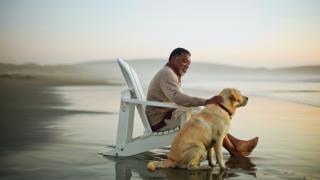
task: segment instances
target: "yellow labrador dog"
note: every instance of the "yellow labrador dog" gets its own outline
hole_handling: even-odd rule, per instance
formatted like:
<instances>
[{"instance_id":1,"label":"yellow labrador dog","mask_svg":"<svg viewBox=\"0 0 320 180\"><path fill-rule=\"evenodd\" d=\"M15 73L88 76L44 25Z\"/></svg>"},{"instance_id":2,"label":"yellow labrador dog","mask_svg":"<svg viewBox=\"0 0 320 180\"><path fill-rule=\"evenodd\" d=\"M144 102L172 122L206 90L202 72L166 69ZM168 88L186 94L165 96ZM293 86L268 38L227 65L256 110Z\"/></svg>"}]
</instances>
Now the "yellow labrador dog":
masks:
<instances>
[{"instance_id":1,"label":"yellow labrador dog","mask_svg":"<svg viewBox=\"0 0 320 180\"><path fill-rule=\"evenodd\" d=\"M229 129L231 117L235 112L236 108L247 105L248 97L241 95L240 90L229 88L222 90L220 94L224 100L223 104L212 104L206 105L202 111L192 116L190 120L186 122L175 138L171 146L171 150L167 156L167 159L160 161L152 161L148 163L147 167L149 171L154 171L158 168L162 168L177 167L191 169L204 169L200 165L201 161L208 159L209 164L212 168L214 166L212 162L213 148L215 151L217 163L223 171L227 169L224 164L222 152L222 148L223 140L227 134Z\"/></svg>"}]
</instances>

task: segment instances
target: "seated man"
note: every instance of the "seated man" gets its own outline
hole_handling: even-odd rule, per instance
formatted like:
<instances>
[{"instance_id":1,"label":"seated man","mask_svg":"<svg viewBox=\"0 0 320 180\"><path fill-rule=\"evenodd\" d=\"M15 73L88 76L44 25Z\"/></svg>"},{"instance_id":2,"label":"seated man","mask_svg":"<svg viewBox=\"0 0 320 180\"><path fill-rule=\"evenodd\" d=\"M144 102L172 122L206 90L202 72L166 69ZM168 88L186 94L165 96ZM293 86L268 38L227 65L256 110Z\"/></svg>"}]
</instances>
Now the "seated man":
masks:
<instances>
[{"instance_id":1,"label":"seated man","mask_svg":"<svg viewBox=\"0 0 320 180\"><path fill-rule=\"evenodd\" d=\"M190 96L186 94L181 92L181 76L185 74L190 64L190 59L191 53L187 50L183 48L176 48L170 54L168 63L156 74L150 83L148 90L147 97L147 101L173 102L179 105L190 107L204 106L208 104L215 103L219 103L223 101L223 98L219 96L215 96L208 99L199 98ZM177 127L181 124L188 119L187 114L168 108L156 107L150 106L146 106L146 113L152 129L154 131L165 131ZM256 146L258 141L258 137L251 140L247 141L240 140L229 134L224 139L223 145L229 152L233 156L248 156Z\"/></svg>"}]
</instances>

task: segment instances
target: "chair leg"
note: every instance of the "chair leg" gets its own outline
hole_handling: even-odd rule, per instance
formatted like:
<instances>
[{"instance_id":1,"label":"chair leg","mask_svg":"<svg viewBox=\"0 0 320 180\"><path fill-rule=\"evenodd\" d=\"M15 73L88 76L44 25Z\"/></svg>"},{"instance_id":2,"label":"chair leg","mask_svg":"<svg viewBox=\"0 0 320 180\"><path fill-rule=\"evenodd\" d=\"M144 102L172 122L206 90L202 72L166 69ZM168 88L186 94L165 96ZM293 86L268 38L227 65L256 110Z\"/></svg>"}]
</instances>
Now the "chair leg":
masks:
<instances>
[{"instance_id":1,"label":"chair leg","mask_svg":"<svg viewBox=\"0 0 320 180\"><path fill-rule=\"evenodd\" d=\"M134 118L135 109L134 105L122 102L121 101L120 108L117 133L116 146L121 146L128 143L132 141L133 130ZM122 95L122 97L130 96L131 95L127 93L129 92L123 92Z\"/></svg>"}]
</instances>

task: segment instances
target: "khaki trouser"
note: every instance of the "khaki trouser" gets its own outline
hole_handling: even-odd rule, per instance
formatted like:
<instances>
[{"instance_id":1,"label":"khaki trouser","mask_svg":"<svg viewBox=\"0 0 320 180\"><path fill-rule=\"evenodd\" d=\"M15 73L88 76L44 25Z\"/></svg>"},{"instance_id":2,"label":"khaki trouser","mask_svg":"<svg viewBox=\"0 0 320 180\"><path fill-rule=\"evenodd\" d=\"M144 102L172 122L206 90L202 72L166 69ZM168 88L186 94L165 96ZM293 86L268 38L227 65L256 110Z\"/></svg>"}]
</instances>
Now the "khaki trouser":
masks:
<instances>
[{"instance_id":1,"label":"khaki trouser","mask_svg":"<svg viewBox=\"0 0 320 180\"><path fill-rule=\"evenodd\" d=\"M175 129L175 128L180 126L180 128L182 127L185 122L191 118L192 111L182 111L176 110L172 112L172 114L171 119L165 119L166 126L163 127L157 130L158 132L170 130L171 129Z\"/></svg>"}]
</instances>

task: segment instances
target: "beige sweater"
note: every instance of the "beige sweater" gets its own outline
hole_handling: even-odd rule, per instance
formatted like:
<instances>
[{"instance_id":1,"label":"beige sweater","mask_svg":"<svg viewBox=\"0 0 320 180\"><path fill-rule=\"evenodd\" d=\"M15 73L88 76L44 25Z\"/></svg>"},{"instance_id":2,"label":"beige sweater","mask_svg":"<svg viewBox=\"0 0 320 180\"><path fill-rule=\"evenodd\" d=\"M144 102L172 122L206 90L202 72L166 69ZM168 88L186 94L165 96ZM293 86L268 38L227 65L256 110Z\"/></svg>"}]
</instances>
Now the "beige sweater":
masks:
<instances>
[{"instance_id":1,"label":"beige sweater","mask_svg":"<svg viewBox=\"0 0 320 180\"><path fill-rule=\"evenodd\" d=\"M166 102L173 102L179 105L190 107L202 106L205 105L206 99L199 98L190 96L186 94L182 93L179 81L179 78L171 68L165 65L155 76L151 81L148 90L147 96L147 100L151 101ZM166 108L147 106L146 108L146 113L151 126L154 126L160 123L163 124L166 113L173 109Z\"/></svg>"}]
</instances>

